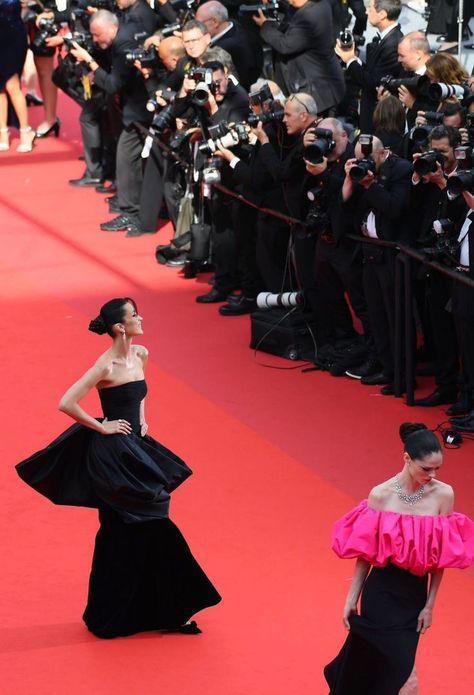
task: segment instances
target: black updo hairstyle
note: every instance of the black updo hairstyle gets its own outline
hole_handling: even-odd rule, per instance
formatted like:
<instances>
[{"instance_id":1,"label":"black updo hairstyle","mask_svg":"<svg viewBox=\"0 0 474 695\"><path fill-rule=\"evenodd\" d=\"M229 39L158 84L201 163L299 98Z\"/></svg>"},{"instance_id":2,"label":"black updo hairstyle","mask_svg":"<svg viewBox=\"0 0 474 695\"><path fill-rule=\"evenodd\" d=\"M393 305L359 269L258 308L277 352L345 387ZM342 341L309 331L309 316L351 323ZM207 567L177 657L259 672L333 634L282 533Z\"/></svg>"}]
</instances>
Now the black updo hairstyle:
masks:
<instances>
[{"instance_id":1,"label":"black updo hairstyle","mask_svg":"<svg viewBox=\"0 0 474 695\"><path fill-rule=\"evenodd\" d=\"M137 310L137 306L134 300L128 297L123 298L114 298L103 305L98 316L90 322L88 329L91 331L100 335L107 333L112 337L114 337L112 327L114 324L122 322L125 315L125 305L128 303L132 304L136 312Z\"/></svg>"},{"instance_id":2,"label":"black updo hairstyle","mask_svg":"<svg viewBox=\"0 0 474 695\"><path fill-rule=\"evenodd\" d=\"M404 445L404 451L409 455L412 460L421 460L430 455L436 453L441 453L442 449L439 441L435 434L422 423L417 423L405 422L400 425L399 431L400 437Z\"/></svg>"}]
</instances>

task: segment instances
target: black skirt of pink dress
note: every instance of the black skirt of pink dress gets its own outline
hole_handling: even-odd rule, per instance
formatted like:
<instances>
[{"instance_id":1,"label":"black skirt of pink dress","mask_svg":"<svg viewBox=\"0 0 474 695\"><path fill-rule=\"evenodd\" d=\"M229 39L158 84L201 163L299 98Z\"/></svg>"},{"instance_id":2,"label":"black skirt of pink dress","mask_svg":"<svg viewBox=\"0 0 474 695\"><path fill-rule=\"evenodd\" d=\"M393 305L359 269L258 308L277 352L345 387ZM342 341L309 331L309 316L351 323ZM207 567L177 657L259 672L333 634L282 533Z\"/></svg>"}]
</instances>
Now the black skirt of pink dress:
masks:
<instances>
[{"instance_id":1,"label":"black skirt of pink dress","mask_svg":"<svg viewBox=\"0 0 474 695\"><path fill-rule=\"evenodd\" d=\"M407 680L414 666L419 634L416 630L418 617L426 602L428 575L418 576L389 563L386 567L372 567L362 590L360 614L351 617L349 634L338 656L324 668L324 674L330 689L330 695L397 695Z\"/></svg>"}]
</instances>

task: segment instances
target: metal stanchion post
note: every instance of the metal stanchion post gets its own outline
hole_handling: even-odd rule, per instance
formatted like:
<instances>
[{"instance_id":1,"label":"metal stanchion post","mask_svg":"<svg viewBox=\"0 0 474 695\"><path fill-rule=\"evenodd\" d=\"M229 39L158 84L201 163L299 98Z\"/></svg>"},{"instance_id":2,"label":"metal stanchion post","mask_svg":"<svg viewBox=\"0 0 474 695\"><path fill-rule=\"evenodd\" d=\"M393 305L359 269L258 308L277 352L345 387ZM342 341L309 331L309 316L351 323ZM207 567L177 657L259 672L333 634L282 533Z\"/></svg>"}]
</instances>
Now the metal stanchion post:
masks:
<instances>
[{"instance_id":1,"label":"metal stanchion post","mask_svg":"<svg viewBox=\"0 0 474 695\"><path fill-rule=\"evenodd\" d=\"M415 337L413 333L414 324L413 315L412 269L411 257L403 254L404 271L404 301L405 323L405 372L406 394L406 404L410 406L414 405L414 345Z\"/></svg>"},{"instance_id":2,"label":"metal stanchion post","mask_svg":"<svg viewBox=\"0 0 474 695\"><path fill-rule=\"evenodd\" d=\"M404 299L403 286L403 267L402 269L403 258L402 254L397 253L395 260L395 305L394 346L394 396L401 396L402 386L402 353L403 349L402 340L403 327L402 320L403 311L402 308Z\"/></svg>"}]
</instances>

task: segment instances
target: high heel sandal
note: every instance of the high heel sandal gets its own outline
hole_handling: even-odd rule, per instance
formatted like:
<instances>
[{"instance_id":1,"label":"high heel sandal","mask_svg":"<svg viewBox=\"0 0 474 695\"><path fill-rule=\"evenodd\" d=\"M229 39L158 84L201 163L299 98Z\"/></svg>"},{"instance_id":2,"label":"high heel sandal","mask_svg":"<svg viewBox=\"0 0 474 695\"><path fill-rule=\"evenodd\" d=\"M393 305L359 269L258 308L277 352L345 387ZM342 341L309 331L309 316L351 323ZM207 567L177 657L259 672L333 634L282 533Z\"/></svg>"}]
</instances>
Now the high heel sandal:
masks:
<instances>
[{"instance_id":1,"label":"high heel sandal","mask_svg":"<svg viewBox=\"0 0 474 695\"><path fill-rule=\"evenodd\" d=\"M36 138L40 139L48 136L52 133L54 133L55 137L59 136L60 127L61 123L59 118L56 118L53 124L45 131L36 131Z\"/></svg>"},{"instance_id":2,"label":"high heel sandal","mask_svg":"<svg viewBox=\"0 0 474 695\"><path fill-rule=\"evenodd\" d=\"M0 142L0 151L8 151L10 147L9 138L9 128L0 128L0 136L6 133L6 138L7 142Z\"/></svg>"},{"instance_id":3,"label":"high heel sandal","mask_svg":"<svg viewBox=\"0 0 474 695\"><path fill-rule=\"evenodd\" d=\"M28 92L25 96L26 103L28 107L33 106L39 106L43 105L43 100L34 94Z\"/></svg>"},{"instance_id":4,"label":"high heel sandal","mask_svg":"<svg viewBox=\"0 0 474 695\"><path fill-rule=\"evenodd\" d=\"M19 128L20 134L32 133L32 137L29 143L20 143L17 147L17 152L22 153L27 153L32 151L34 142L36 135L32 129L30 125L26 128Z\"/></svg>"}]
</instances>

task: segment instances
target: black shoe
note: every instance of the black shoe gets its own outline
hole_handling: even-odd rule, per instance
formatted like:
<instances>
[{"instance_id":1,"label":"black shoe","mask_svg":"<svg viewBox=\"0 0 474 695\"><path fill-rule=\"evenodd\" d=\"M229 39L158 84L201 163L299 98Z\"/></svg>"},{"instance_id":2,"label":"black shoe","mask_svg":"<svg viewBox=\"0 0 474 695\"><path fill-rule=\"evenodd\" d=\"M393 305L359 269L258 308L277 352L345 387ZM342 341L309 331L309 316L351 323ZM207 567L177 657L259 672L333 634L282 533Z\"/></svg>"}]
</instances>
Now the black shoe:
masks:
<instances>
[{"instance_id":1,"label":"black shoe","mask_svg":"<svg viewBox=\"0 0 474 695\"><path fill-rule=\"evenodd\" d=\"M456 392L450 391L443 391L436 388L432 393L427 396L423 398L417 399L414 401L414 405L418 406L427 407L434 407L445 404L454 403L456 399Z\"/></svg>"},{"instance_id":2,"label":"black shoe","mask_svg":"<svg viewBox=\"0 0 474 695\"><path fill-rule=\"evenodd\" d=\"M391 383L392 379L388 377L381 371L370 375L364 376L360 380L362 384L367 385L386 385Z\"/></svg>"},{"instance_id":3,"label":"black shoe","mask_svg":"<svg viewBox=\"0 0 474 695\"><path fill-rule=\"evenodd\" d=\"M337 358L335 362L329 369L329 373L333 376L341 376L352 367L360 366L363 359L367 357L367 349L364 344L355 342L350 344L341 351L341 355Z\"/></svg>"},{"instance_id":4,"label":"black shoe","mask_svg":"<svg viewBox=\"0 0 474 695\"><path fill-rule=\"evenodd\" d=\"M104 231L113 231L111 232L120 231L126 231L130 225L135 222L126 214L122 214L111 220L107 222L100 224L100 229Z\"/></svg>"},{"instance_id":5,"label":"black shoe","mask_svg":"<svg viewBox=\"0 0 474 695\"><path fill-rule=\"evenodd\" d=\"M187 260L187 254L188 253L184 252L179 254L174 258L172 258L166 261L166 265L170 267L179 267L184 266Z\"/></svg>"},{"instance_id":6,"label":"black shoe","mask_svg":"<svg viewBox=\"0 0 474 695\"><path fill-rule=\"evenodd\" d=\"M39 106L43 105L43 100L35 95L28 92L25 96L27 107L34 106Z\"/></svg>"},{"instance_id":7,"label":"black shoe","mask_svg":"<svg viewBox=\"0 0 474 695\"><path fill-rule=\"evenodd\" d=\"M454 423L451 419L451 424L456 431L470 433L474 433L474 415L472 415L465 419L463 423Z\"/></svg>"},{"instance_id":8,"label":"black shoe","mask_svg":"<svg viewBox=\"0 0 474 695\"><path fill-rule=\"evenodd\" d=\"M196 296L196 303L210 303L225 302L227 297L228 292L222 292L215 288L212 288L207 294Z\"/></svg>"},{"instance_id":9,"label":"black shoe","mask_svg":"<svg viewBox=\"0 0 474 695\"><path fill-rule=\"evenodd\" d=\"M377 374L381 373L381 366L377 359L370 358L358 367L351 368L346 370L345 373L349 377L357 379L362 379Z\"/></svg>"},{"instance_id":10,"label":"black shoe","mask_svg":"<svg viewBox=\"0 0 474 695\"><path fill-rule=\"evenodd\" d=\"M202 630L198 627L195 621L190 622L173 628L164 628L158 631L160 632L165 633L195 634L201 634Z\"/></svg>"},{"instance_id":11,"label":"black shoe","mask_svg":"<svg viewBox=\"0 0 474 695\"><path fill-rule=\"evenodd\" d=\"M85 175L80 178L76 179L72 179L68 181L69 185L80 187L95 187L102 180L99 178L92 178Z\"/></svg>"},{"instance_id":12,"label":"black shoe","mask_svg":"<svg viewBox=\"0 0 474 695\"><path fill-rule=\"evenodd\" d=\"M118 214L121 212L121 209L118 203L118 201L116 201L108 204L108 207L109 213L113 213Z\"/></svg>"},{"instance_id":13,"label":"black shoe","mask_svg":"<svg viewBox=\"0 0 474 695\"><path fill-rule=\"evenodd\" d=\"M47 137L53 132L56 138L59 136L60 126L60 119L56 118L53 124L45 131L36 131L36 139L41 139Z\"/></svg>"},{"instance_id":14,"label":"black shoe","mask_svg":"<svg viewBox=\"0 0 474 695\"><path fill-rule=\"evenodd\" d=\"M118 203L118 195L115 194L115 195L110 196L105 198L105 202L109 203L110 204L114 203Z\"/></svg>"},{"instance_id":15,"label":"black shoe","mask_svg":"<svg viewBox=\"0 0 474 695\"><path fill-rule=\"evenodd\" d=\"M445 410L446 414L451 417L464 416L468 414L472 409L474 404L471 398L464 396L462 398L454 403L450 407Z\"/></svg>"},{"instance_id":16,"label":"black shoe","mask_svg":"<svg viewBox=\"0 0 474 695\"><path fill-rule=\"evenodd\" d=\"M462 425L474 417L474 410L471 409L465 416L461 417L453 417L449 418L450 421L452 425Z\"/></svg>"},{"instance_id":17,"label":"black shoe","mask_svg":"<svg viewBox=\"0 0 474 695\"><path fill-rule=\"evenodd\" d=\"M108 186L102 183L101 184L96 186L96 192L106 194L110 193L114 193L117 191L117 187L115 182L111 182Z\"/></svg>"},{"instance_id":18,"label":"black shoe","mask_svg":"<svg viewBox=\"0 0 474 695\"><path fill-rule=\"evenodd\" d=\"M235 301L229 302L223 306L219 307L219 313L224 316L234 316L247 314L251 313L256 310L257 306L255 299L246 298L242 296L239 301Z\"/></svg>"},{"instance_id":19,"label":"black shoe","mask_svg":"<svg viewBox=\"0 0 474 695\"><path fill-rule=\"evenodd\" d=\"M126 237L138 237L144 235L151 234L155 234L156 232L155 230L151 231L146 230L142 230L134 221L127 226L127 230Z\"/></svg>"}]
</instances>

